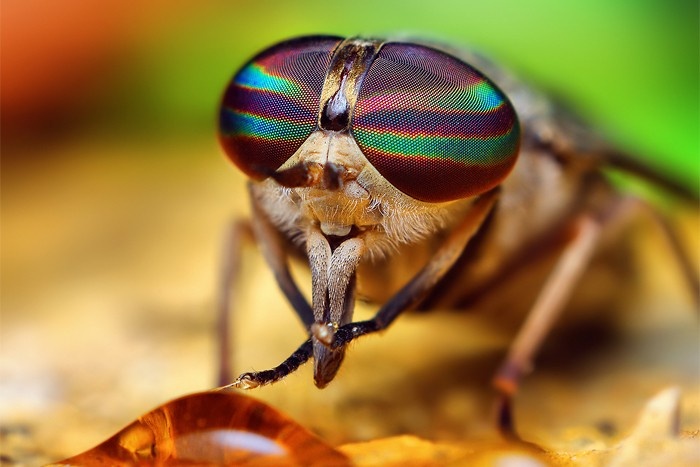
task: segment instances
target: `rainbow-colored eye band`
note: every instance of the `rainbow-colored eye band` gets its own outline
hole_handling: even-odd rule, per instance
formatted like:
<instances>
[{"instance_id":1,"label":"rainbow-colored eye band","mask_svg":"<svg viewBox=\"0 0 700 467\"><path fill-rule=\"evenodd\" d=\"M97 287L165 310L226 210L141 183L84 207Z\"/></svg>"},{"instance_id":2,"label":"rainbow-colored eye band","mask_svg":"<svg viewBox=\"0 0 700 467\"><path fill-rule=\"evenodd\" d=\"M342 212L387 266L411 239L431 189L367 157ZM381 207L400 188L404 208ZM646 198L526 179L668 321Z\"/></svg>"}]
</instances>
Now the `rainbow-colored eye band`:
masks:
<instances>
[{"instance_id":1,"label":"rainbow-colored eye band","mask_svg":"<svg viewBox=\"0 0 700 467\"><path fill-rule=\"evenodd\" d=\"M443 52L417 44L354 40L345 41L337 37L305 37L281 43L264 51L245 65L235 76L225 93L220 113L220 139L229 158L251 178L261 180L269 176L294 154L313 131L350 131L369 162L395 187L409 196L428 202L450 201L479 194L499 184L512 168L517 158L520 136L518 120L512 105L495 84L469 65ZM325 108L331 100L344 109L341 115L325 115ZM344 86L354 91L346 95Z\"/></svg>"},{"instance_id":2,"label":"rainbow-colored eye band","mask_svg":"<svg viewBox=\"0 0 700 467\"><path fill-rule=\"evenodd\" d=\"M408 195L424 201L437 202L462 198L483 192L497 185L509 172L516 160L519 144L519 126L513 106L496 86L473 68L453 57L433 49L413 44L389 43L384 45L368 71L359 94L352 123L353 135L367 158L388 181Z\"/></svg>"},{"instance_id":3,"label":"rainbow-colored eye band","mask_svg":"<svg viewBox=\"0 0 700 467\"><path fill-rule=\"evenodd\" d=\"M235 164L249 176L255 179L263 179L278 168L296 151L315 128L318 114L319 103L324 81L333 51L342 39L333 37L306 37L282 43L265 51L254 58L237 73L225 93L219 118L220 138L226 152Z\"/></svg>"}]
</instances>

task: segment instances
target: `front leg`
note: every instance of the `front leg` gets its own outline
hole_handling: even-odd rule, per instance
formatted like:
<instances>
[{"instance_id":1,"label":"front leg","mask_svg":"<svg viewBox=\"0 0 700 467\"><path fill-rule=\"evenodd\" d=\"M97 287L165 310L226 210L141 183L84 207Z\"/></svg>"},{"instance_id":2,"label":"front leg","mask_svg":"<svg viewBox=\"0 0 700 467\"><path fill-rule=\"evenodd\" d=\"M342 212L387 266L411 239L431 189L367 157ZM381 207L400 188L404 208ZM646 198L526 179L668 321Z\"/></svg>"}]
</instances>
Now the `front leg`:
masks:
<instances>
[{"instance_id":1,"label":"front leg","mask_svg":"<svg viewBox=\"0 0 700 467\"><path fill-rule=\"evenodd\" d=\"M307 300L299 289L291 275L287 259L288 259L285 242L279 231L274 227L263 210L253 193L251 193L252 207L252 227L255 239L265 260L273 273L278 285L307 329L314 323L314 315L312 309Z\"/></svg>"},{"instance_id":2,"label":"front leg","mask_svg":"<svg viewBox=\"0 0 700 467\"><path fill-rule=\"evenodd\" d=\"M497 421L500 431L507 438L519 440L514 424L512 410L512 401L523 375L531 371L536 354L559 317L568 299L586 268L594 252L600 236L600 220L590 215L583 215L576 220L572 234L564 247L554 268L548 277L509 350L494 379L493 383L499 394L497 413Z\"/></svg>"},{"instance_id":3,"label":"front leg","mask_svg":"<svg viewBox=\"0 0 700 467\"><path fill-rule=\"evenodd\" d=\"M255 196L252 203L252 220L237 220L227 229L222 249L222 260L217 287L217 326L219 367L218 372L218 385L224 385L232 381L230 355L231 355L230 318L232 311L231 297L236 295L242 248L247 244L254 243L258 245L280 288L308 331L314 322L314 315L311 307L292 278L287 259L284 241L255 201ZM301 361L296 357L296 367L305 362L309 357ZM298 351L294 355L304 355Z\"/></svg>"},{"instance_id":4,"label":"front leg","mask_svg":"<svg viewBox=\"0 0 700 467\"><path fill-rule=\"evenodd\" d=\"M372 319L366 321L351 323L343 326L333 333L328 333L324 342L332 348L344 347L352 340L362 335L379 331L385 329L404 311L418 305L423 298L430 292L449 270L461 255L470 239L476 234L495 205L499 190L492 190L478 199L462 221L452 232L433 257L420 272L381 308Z\"/></svg>"},{"instance_id":5,"label":"front leg","mask_svg":"<svg viewBox=\"0 0 700 467\"><path fill-rule=\"evenodd\" d=\"M454 229L432 258L419 273L379 310L373 319L366 321L344 324L338 327L338 323L326 319L334 314L324 311L321 321L312 325L312 339L308 340L284 362L273 370L241 374L230 386L245 389L273 383L283 378L295 370L302 363L312 356L312 340L320 343L331 352L342 352L350 341L359 336L385 329L405 310L417 305L426 295L444 276L461 255L470 239L476 234L495 205L499 190L495 189L478 198L464 218ZM314 311L323 309L327 306L322 299L314 303ZM348 308L353 301L341 296L344 300L342 306ZM324 248L317 247L322 257L327 257L328 253ZM320 288L314 285L315 294L323 292ZM324 274L324 267L319 267L318 276ZM347 317L349 312L346 308L340 316ZM347 281L337 278L341 284ZM352 287L345 289L352 293ZM318 379L319 375L315 374L319 386Z\"/></svg>"},{"instance_id":6,"label":"front leg","mask_svg":"<svg viewBox=\"0 0 700 467\"><path fill-rule=\"evenodd\" d=\"M219 274L219 282L217 286L217 309L216 334L218 338L218 380L219 386L228 383L231 379L231 303L231 297L235 295L240 268L241 250L244 244L253 241L252 229L249 220L236 220L226 229L222 250L222 259Z\"/></svg>"}]
</instances>

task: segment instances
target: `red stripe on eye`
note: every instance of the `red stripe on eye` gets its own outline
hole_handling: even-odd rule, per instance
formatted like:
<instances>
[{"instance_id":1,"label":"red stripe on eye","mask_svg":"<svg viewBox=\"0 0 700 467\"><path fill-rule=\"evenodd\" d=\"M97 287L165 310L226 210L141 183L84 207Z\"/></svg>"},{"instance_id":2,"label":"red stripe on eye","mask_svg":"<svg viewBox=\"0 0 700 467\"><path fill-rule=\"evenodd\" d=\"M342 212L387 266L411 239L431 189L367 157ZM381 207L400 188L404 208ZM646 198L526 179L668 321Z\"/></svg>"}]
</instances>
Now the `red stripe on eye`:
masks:
<instances>
[{"instance_id":1,"label":"red stripe on eye","mask_svg":"<svg viewBox=\"0 0 700 467\"><path fill-rule=\"evenodd\" d=\"M284 42L263 51L240 69L224 93L219 122L220 141L227 155L241 170L254 179L266 178L296 152L315 127L323 85L333 52L342 39L335 37L305 37Z\"/></svg>"},{"instance_id":2,"label":"red stripe on eye","mask_svg":"<svg viewBox=\"0 0 700 467\"><path fill-rule=\"evenodd\" d=\"M506 96L493 83L472 67L440 51L414 44L388 43L383 46L366 75L359 95L352 126L355 138L366 157L386 179L405 194L423 201L449 201L479 194L499 184L510 171L517 158L520 134L517 116Z\"/></svg>"}]
</instances>

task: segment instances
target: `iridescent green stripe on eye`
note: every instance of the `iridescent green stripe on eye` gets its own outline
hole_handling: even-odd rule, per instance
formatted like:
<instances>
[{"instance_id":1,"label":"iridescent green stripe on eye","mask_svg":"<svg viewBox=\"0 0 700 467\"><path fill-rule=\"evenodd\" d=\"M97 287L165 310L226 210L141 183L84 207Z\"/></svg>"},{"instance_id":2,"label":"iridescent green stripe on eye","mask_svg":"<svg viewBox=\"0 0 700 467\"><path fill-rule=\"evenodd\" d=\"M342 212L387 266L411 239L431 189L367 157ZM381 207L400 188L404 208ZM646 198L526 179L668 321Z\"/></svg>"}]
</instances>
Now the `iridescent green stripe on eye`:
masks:
<instances>
[{"instance_id":1,"label":"iridescent green stripe on eye","mask_svg":"<svg viewBox=\"0 0 700 467\"><path fill-rule=\"evenodd\" d=\"M418 157L435 160L446 159L469 166L478 165L501 164L512 157L513 151L517 149L519 138L518 128L511 128L509 132L498 136L480 137L471 137L432 135L420 135L382 131L355 129L353 133L357 139L361 141L365 150L384 157Z\"/></svg>"},{"instance_id":2,"label":"iridescent green stripe on eye","mask_svg":"<svg viewBox=\"0 0 700 467\"><path fill-rule=\"evenodd\" d=\"M235 78L235 84L245 89L267 91L290 96L300 96L302 93L301 87L295 82L286 78L272 74L261 65L253 63L243 69Z\"/></svg>"},{"instance_id":3,"label":"iridescent green stripe on eye","mask_svg":"<svg viewBox=\"0 0 700 467\"><path fill-rule=\"evenodd\" d=\"M500 92L492 84L485 80L484 80L473 87L473 93L474 101L478 103L477 105L483 112L487 112L496 109L504 103L504 100Z\"/></svg>"},{"instance_id":4,"label":"iridescent green stripe on eye","mask_svg":"<svg viewBox=\"0 0 700 467\"><path fill-rule=\"evenodd\" d=\"M225 121L224 126L229 130L221 134L231 137L238 136L253 137L262 139L275 140L296 140L301 137L308 136L310 126L308 122L300 122L287 119L268 117L253 114L249 113L239 112L229 109L224 109L222 113L222 117Z\"/></svg>"},{"instance_id":5,"label":"iridescent green stripe on eye","mask_svg":"<svg viewBox=\"0 0 700 467\"><path fill-rule=\"evenodd\" d=\"M467 89L459 88L438 94L432 93L423 93L414 97L423 101L425 106L440 111L457 111L462 112L467 111L487 113L496 109L504 103L503 95L489 83L483 80Z\"/></svg>"},{"instance_id":6,"label":"iridescent green stripe on eye","mask_svg":"<svg viewBox=\"0 0 700 467\"><path fill-rule=\"evenodd\" d=\"M351 130L359 146L369 161L387 180L404 193L421 200L434 202L454 200L478 194L499 184L512 168L517 158L520 134L517 116L506 96L486 77L465 63L440 51L414 44L388 43L383 46L364 78L355 108Z\"/></svg>"},{"instance_id":7,"label":"iridescent green stripe on eye","mask_svg":"<svg viewBox=\"0 0 700 467\"><path fill-rule=\"evenodd\" d=\"M333 37L305 37L284 42L263 51L241 68L230 83L224 95L219 115L219 130L221 143L230 159L249 176L258 180L266 178L295 153L315 128L323 84L333 51L342 39Z\"/></svg>"}]
</instances>

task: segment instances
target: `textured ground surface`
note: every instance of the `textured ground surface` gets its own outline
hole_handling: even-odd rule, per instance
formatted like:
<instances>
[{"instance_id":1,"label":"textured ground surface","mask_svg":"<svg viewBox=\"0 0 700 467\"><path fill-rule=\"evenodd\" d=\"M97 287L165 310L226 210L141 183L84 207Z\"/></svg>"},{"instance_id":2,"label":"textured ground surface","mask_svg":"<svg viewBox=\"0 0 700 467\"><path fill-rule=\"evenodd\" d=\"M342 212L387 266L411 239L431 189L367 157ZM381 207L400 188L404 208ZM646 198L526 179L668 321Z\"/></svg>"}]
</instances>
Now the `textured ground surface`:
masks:
<instances>
[{"instance_id":1,"label":"textured ground surface","mask_svg":"<svg viewBox=\"0 0 700 467\"><path fill-rule=\"evenodd\" d=\"M101 144L87 144L25 156L38 162L3 178L3 304L0 337L0 407L1 465L36 465L68 457L96 445L148 410L180 395L210 388L214 383L213 297L220 241L226 220L247 211L242 178L222 160L214 144L139 148L113 146L108 153ZM515 447L500 443L492 430L489 379L510 336L493 326L488 313L460 314L441 312L401 317L390 331L355 342L336 381L322 392L314 387L308 365L279 384L250 393L283 411L363 464L401 462L407 458L428 464L460 448L486 463ZM666 387L678 386L681 391L681 440L632 435L630 443L667 457L663 463L681 465L700 456L697 435L700 424L698 316L663 245L652 232L636 242L642 268L639 293L625 298L618 333L592 326L555 337L518 397L516 410L522 434L551 452L547 460L565 460L585 465L611 461L601 455L631 435L646 402ZM244 255L244 292L236 299L240 312L235 319L235 372L263 369L277 364L304 339L302 331L254 249ZM698 215L690 211L679 218L684 235L697 259ZM664 426L672 403L666 403L656 426ZM201 153L201 163L192 166L191 153ZM368 306L357 311L360 319L373 311Z\"/></svg>"}]
</instances>

